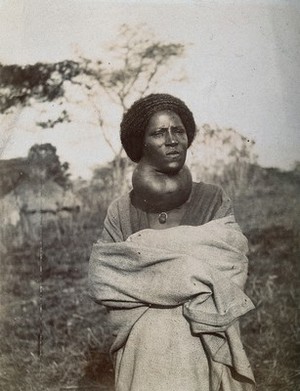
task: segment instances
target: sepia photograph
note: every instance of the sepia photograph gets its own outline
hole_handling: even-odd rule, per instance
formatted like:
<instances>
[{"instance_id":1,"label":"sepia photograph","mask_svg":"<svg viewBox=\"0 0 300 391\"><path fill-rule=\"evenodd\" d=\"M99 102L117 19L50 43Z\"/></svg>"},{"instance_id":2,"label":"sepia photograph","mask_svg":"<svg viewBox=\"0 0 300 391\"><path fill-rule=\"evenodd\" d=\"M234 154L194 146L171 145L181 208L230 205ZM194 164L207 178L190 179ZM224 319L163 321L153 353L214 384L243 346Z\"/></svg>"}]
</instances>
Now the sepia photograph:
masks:
<instances>
[{"instance_id":1,"label":"sepia photograph","mask_svg":"<svg viewBox=\"0 0 300 391\"><path fill-rule=\"evenodd\" d=\"M0 0L0 391L300 391L300 272L300 2L292 0Z\"/></svg>"}]
</instances>

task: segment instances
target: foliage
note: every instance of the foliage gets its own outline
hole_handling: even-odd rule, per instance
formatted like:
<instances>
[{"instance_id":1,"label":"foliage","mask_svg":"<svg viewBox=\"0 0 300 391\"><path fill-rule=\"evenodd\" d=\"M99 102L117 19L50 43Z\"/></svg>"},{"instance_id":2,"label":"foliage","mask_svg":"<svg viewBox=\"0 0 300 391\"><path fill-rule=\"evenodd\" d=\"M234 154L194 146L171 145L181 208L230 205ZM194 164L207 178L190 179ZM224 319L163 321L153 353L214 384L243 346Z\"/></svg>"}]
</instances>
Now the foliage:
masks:
<instances>
[{"instance_id":1,"label":"foliage","mask_svg":"<svg viewBox=\"0 0 300 391\"><path fill-rule=\"evenodd\" d=\"M257 161L257 157L254 150L255 142L244 136L233 128L223 128L216 126L214 127L208 124L205 124L199 128L195 139L190 150L190 164L193 174L194 179L214 183L220 183L226 190L230 196L234 197L240 192L244 192L247 187L254 176L254 167Z\"/></svg>"},{"instance_id":2,"label":"foliage","mask_svg":"<svg viewBox=\"0 0 300 391\"><path fill-rule=\"evenodd\" d=\"M295 177L299 179L300 177L300 161L295 161L293 166L292 171Z\"/></svg>"},{"instance_id":3,"label":"foliage","mask_svg":"<svg viewBox=\"0 0 300 391\"><path fill-rule=\"evenodd\" d=\"M42 128L48 128L46 129L52 128L56 125L60 123L67 122L71 122L68 112L65 110L63 110L59 116L59 117L53 120L51 119L46 120L48 121L39 121L35 123Z\"/></svg>"},{"instance_id":4,"label":"foliage","mask_svg":"<svg viewBox=\"0 0 300 391\"><path fill-rule=\"evenodd\" d=\"M115 69L109 70L105 70L102 74L101 83L113 100L122 106L123 110L126 111L134 100L146 95L166 70L166 65L169 66L172 59L182 55L184 51L184 46L179 43L164 43L157 40L147 31L145 27L140 25L134 28L125 24L120 27L119 34L115 43L109 47L110 53L116 53L115 60L118 65Z\"/></svg>"},{"instance_id":5,"label":"foliage","mask_svg":"<svg viewBox=\"0 0 300 391\"><path fill-rule=\"evenodd\" d=\"M97 389L113 391L112 367L108 352L111 341L111 332L106 321L104 308L93 303L87 296L87 266L92 244L99 238L105 211L95 204L93 211L90 205L77 216L72 226L66 227L60 240L55 237L51 228L43 227L43 248L23 247L1 258L1 298L2 314L0 346L1 356L0 388L9 391L38 391L42 389L50 391L75 389L80 391ZM298 317L299 289L299 237L300 229L298 216L300 211L299 195L299 187L288 174L262 171L251 193L239 195L234 206L239 222L249 240L250 250L249 254L250 264L247 292L256 305L256 309L242 319L242 335L258 384L258 391L295 391L299 389L299 321ZM84 189L84 182L77 189ZM94 194L95 199L103 194Z\"/></svg>"},{"instance_id":6,"label":"foliage","mask_svg":"<svg viewBox=\"0 0 300 391\"><path fill-rule=\"evenodd\" d=\"M5 300L1 303L3 319L0 332L1 365L0 388L7 391L24 390L38 391L42 389L53 391L67 389L70 384L79 389L86 390L95 386L93 379L93 366L97 368L97 377L101 384L108 384L112 389L111 366L108 354L108 345L110 341L110 331L105 321L105 310L88 300L86 285L87 262L92 242L96 240L99 230L89 222L89 227L82 226L78 219L71 230L66 228L62 242L55 241L52 230L44 227L43 255L38 247L25 247L1 258L1 276L5 275L6 284L1 278L1 294Z\"/></svg>"},{"instance_id":7,"label":"foliage","mask_svg":"<svg viewBox=\"0 0 300 391\"><path fill-rule=\"evenodd\" d=\"M124 191L127 187L126 177L130 168L130 163L124 159L123 149L119 142L115 146L112 136L109 131L101 110L101 99L99 99L99 92L105 91L110 101L120 107L123 113L126 111L133 102L151 92L157 84L170 68L171 61L183 55L184 51L184 45L177 43L164 43L154 38L144 26L131 27L125 24L121 26L116 40L108 49L108 66L104 67L104 62L94 61L81 57L81 65L84 74L89 77L84 85L86 90L87 97L97 114L98 124L106 142L112 151L114 156L113 163L114 170L112 171L115 195L117 195Z\"/></svg>"},{"instance_id":8,"label":"foliage","mask_svg":"<svg viewBox=\"0 0 300 391\"><path fill-rule=\"evenodd\" d=\"M11 191L21 183L25 179L44 181L48 180L52 180L65 188L71 185L69 170L69 165L67 162L61 163L55 147L49 143L44 144L35 144L29 150L27 158L20 158L5 160L0 160L0 170L1 176L0 183L1 187L0 196L3 196Z\"/></svg>"},{"instance_id":9,"label":"foliage","mask_svg":"<svg viewBox=\"0 0 300 391\"><path fill-rule=\"evenodd\" d=\"M11 108L19 105L24 106L32 103L32 99L39 101L52 101L57 98L63 96L65 92L64 81L72 81L76 76L80 74L80 67L78 63L70 60L66 60L58 63L38 63L31 65L21 66L16 64L10 65L4 65L0 64L0 113L4 113Z\"/></svg>"},{"instance_id":10,"label":"foliage","mask_svg":"<svg viewBox=\"0 0 300 391\"><path fill-rule=\"evenodd\" d=\"M240 194L245 192L257 179L261 177L263 170L256 163L257 157L254 151L255 142L245 137L235 130L231 128L225 128L215 127L215 128L205 123L197 132L195 140L190 149L189 157L187 163L191 169L194 180L220 184L233 199ZM130 177L135 165L127 159L121 157L118 163L116 159L106 164L99 166L94 169L93 178L94 182L97 182L101 189L105 190L109 200L118 195L115 189L118 188L118 179L122 172L124 182L129 188L131 184ZM284 173L281 179L283 182L288 173ZM121 167L119 175L115 175L119 166Z\"/></svg>"},{"instance_id":11,"label":"foliage","mask_svg":"<svg viewBox=\"0 0 300 391\"><path fill-rule=\"evenodd\" d=\"M13 159L5 160L0 160L0 197L2 197L6 194L13 190L19 183L21 183L24 178L29 170L28 165L28 160L25 158L17 158Z\"/></svg>"},{"instance_id":12,"label":"foliage","mask_svg":"<svg viewBox=\"0 0 300 391\"><path fill-rule=\"evenodd\" d=\"M259 391L293 391L299 390L300 379L299 366L300 361L299 348L300 337L298 324L299 320L299 309L296 304L299 300L299 265L298 261L300 253L299 240L299 230L289 229L283 226L269 226L263 229L256 228L248 232L247 236L250 244L249 263L249 275L246 290L257 307L254 311L242 319L242 332L244 336L245 347L249 354Z\"/></svg>"},{"instance_id":13,"label":"foliage","mask_svg":"<svg viewBox=\"0 0 300 391\"><path fill-rule=\"evenodd\" d=\"M123 150L119 142L115 144L109 131L107 121L103 113L102 107L105 96L112 103L117 105L120 109L121 114L127 110L129 105L152 90L166 73L170 74L170 66L172 61L183 55L185 46L180 43L165 43L158 40L143 26L132 27L125 24L122 25L114 42L108 48L105 62L98 60L94 61L80 56L77 62L68 60L56 63L39 63L24 66L14 65L0 65L0 113L8 112L11 108L33 105L37 102L51 102L60 98L60 103L70 103L77 94L68 94L70 85L80 90L82 95L81 100L90 105L95 113L95 122L112 152L115 170L112 172L114 185L117 194L125 190L128 184L122 179L126 176L127 162L123 160ZM57 124L72 121L66 104L56 119L47 119L35 123L42 128L52 128Z\"/></svg>"},{"instance_id":14,"label":"foliage","mask_svg":"<svg viewBox=\"0 0 300 391\"><path fill-rule=\"evenodd\" d=\"M50 179L56 182L63 187L67 187L70 183L69 178L70 174L68 173L69 165L66 161L62 165L58 156L56 152L56 147L55 147L49 143L43 144L36 144L31 147L28 154L28 161L30 169L30 175L33 177L38 177L44 180L48 180Z\"/></svg>"},{"instance_id":15,"label":"foliage","mask_svg":"<svg viewBox=\"0 0 300 391\"><path fill-rule=\"evenodd\" d=\"M121 194L120 187L120 183L117 182L122 175L122 181L123 183L122 188L126 187L128 190L131 186L131 178L132 174L135 164L130 161L125 157L120 157L120 159L115 159L105 164L100 165L96 167L93 171L93 175L92 180L90 185L96 192L101 194L101 199L107 207L112 200Z\"/></svg>"}]
</instances>

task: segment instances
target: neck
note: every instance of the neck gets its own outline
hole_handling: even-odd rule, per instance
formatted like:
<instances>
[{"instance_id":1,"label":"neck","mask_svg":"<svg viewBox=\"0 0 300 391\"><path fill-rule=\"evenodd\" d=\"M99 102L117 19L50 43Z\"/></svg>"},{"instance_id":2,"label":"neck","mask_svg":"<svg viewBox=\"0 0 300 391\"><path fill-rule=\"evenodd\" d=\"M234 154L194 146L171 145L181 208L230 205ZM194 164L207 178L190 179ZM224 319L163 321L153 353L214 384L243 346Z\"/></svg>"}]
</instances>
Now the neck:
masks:
<instances>
[{"instance_id":1,"label":"neck","mask_svg":"<svg viewBox=\"0 0 300 391\"><path fill-rule=\"evenodd\" d=\"M156 170L151 166L142 162L140 162L135 169L132 178L133 191L132 198L133 205L147 212L155 212L159 213L169 211L180 206L186 202L191 192L192 186L192 178L189 169L185 166L178 172L169 174L160 172Z\"/></svg>"}]
</instances>

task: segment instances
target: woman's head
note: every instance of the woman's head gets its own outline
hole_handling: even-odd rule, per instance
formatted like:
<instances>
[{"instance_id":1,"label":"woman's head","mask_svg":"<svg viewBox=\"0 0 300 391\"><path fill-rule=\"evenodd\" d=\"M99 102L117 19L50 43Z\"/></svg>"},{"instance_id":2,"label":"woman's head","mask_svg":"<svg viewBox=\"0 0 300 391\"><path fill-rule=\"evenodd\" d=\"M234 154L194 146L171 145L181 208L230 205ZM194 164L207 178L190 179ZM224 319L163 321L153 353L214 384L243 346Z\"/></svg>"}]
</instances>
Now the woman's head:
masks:
<instances>
[{"instance_id":1,"label":"woman's head","mask_svg":"<svg viewBox=\"0 0 300 391\"><path fill-rule=\"evenodd\" d=\"M152 115L145 130L142 156L140 160L140 164L146 164L156 171L167 174L174 174L181 170L185 162L188 145L188 138L186 129L180 117L175 112L168 110L159 111Z\"/></svg>"},{"instance_id":2,"label":"woman's head","mask_svg":"<svg viewBox=\"0 0 300 391\"><path fill-rule=\"evenodd\" d=\"M157 125L160 121L156 118L162 113L166 114L167 112L173 118L173 122L181 122L180 127L185 129L187 141L187 147L190 146L194 138L196 127L192 112L189 109L184 102L177 98L167 94L152 94L135 102L124 115L121 124L121 142L129 158L135 162L139 162L146 151L147 145L145 147L145 135L149 133L149 127L150 119L152 124ZM175 124L170 124L171 128Z\"/></svg>"}]
</instances>

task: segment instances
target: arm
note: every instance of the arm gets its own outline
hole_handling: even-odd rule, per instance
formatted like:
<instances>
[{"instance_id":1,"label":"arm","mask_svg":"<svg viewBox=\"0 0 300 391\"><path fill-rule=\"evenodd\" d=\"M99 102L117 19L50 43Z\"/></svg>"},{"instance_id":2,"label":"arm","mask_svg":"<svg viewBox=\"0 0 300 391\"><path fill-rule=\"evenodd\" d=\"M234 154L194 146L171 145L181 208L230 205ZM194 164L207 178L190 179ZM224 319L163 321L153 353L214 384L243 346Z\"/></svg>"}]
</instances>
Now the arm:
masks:
<instances>
[{"instance_id":1,"label":"arm","mask_svg":"<svg viewBox=\"0 0 300 391\"><path fill-rule=\"evenodd\" d=\"M100 237L98 241L97 242L98 244L103 243L107 243L120 242L124 241L123 236L120 225L119 219L119 215L118 210L117 201L113 201L115 202L111 203L107 211L107 214L105 218L104 223L103 229Z\"/></svg>"},{"instance_id":2,"label":"arm","mask_svg":"<svg viewBox=\"0 0 300 391\"><path fill-rule=\"evenodd\" d=\"M220 187L220 206L217 211L213 218L213 220L214 220L225 217L230 215L234 215L234 212L231 199L229 197L225 192L223 188Z\"/></svg>"},{"instance_id":3,"label":"arm","mask_svg":"<svg viewBox=\"0 0 300 391\"><path fill-rule=\"evenodd\" d=\"M119 222L118 214L117 201L113 201L108 208L106 216L104 220L103 229L100 237L94 245L99 245L107 243L112 243L123 242L123 237L120 226ZM94 282L93 284L94 276L94 269L92 263L92 257L89 261L88 278L88 293L91 299L97 303L102 304L95 293Z\"/></svg>"},{"instance_id":4,"label":"arm","mask_svg":"<svg viewBox=\"0 0 300 391\"><path fill-rule=\"evenodd\" d=\"M245 239L234 222L226 223L231 217L227 218L198 227L184 226L172 228L162 231L150 230L141 231L131 236L130 241L118 243L102 243L94 245L90 263L90 280L94 298L106 305L116 306L117 302L146 303L165 306L179 305L198 294L211 294L211 287L215 285L215 282L224 281L217 289L223 291L227 279L226 285L230 284L228 277L235 275L239 282L243 279L246 266L246 259L244 255L246 248Z\"/></svg>"}]
</instances>

